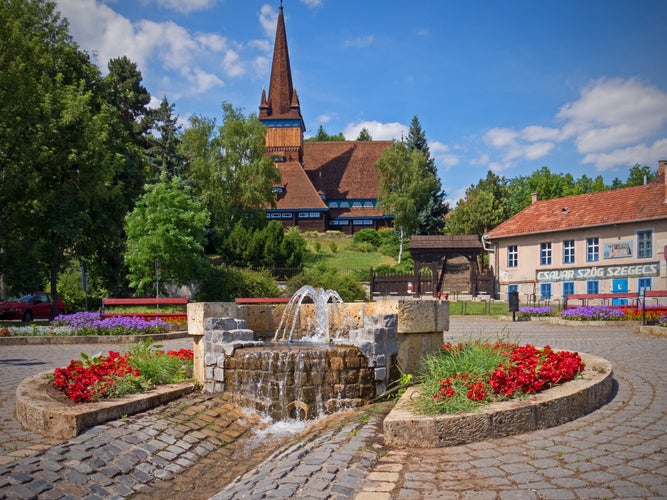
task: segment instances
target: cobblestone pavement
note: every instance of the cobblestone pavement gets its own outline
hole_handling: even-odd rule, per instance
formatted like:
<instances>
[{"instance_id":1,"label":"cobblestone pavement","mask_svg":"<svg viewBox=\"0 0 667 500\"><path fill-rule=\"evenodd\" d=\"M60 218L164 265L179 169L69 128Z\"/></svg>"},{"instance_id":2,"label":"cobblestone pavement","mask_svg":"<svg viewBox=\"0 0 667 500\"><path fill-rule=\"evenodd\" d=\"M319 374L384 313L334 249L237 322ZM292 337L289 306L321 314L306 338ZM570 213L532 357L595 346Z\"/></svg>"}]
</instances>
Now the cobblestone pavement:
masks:
<instances>
[{"instance_id":1,"label":"cobblestone pavement","mask_svg":"<svg viewBox=\"0 0 667 500\"><path fill-rule=\"evenodd\" d=\"M359 500L442 498L667 498L667 397L666 338L634 334L625 327L563 327L534 322L509 323L471 317L453 317L447 337L456 340L478 335L490 337L501 331L512 340L587 352L607 359L613 363L617 390L611 402L589 415L555 428L468 445L436 449L385 449L382 444L381 421L389 407L384 404L348 412L323 420L297 437L261 438L253 434L269 425L258 416L235 407L220 396L193 394L144 413L97 426L62 444L20 429L13 418L13 396L17 383L36 372L63 366L82 351L92 354L120 346L0 346L0 498L216 498L355 498ZM189 347L187 339L162 343L169 348Z\"/></svg>"}]
</instances>

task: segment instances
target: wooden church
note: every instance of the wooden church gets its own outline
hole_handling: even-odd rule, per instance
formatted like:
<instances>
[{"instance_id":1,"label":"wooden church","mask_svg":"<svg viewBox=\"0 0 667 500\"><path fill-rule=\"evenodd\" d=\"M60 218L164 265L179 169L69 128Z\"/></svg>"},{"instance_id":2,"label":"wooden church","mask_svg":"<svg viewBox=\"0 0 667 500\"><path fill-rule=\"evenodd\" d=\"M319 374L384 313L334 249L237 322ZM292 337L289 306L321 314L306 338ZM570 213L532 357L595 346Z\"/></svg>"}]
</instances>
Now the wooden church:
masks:
<instances>
[{"instance_id":1,"label":"wooden church","mask_svg":"<svg viewBox=\"0 0 667 500\"><path fill-rule=\"evenodd\" d=\"M297 226L304 231L317 231L338 230L350 235L364 228L375 229L392 226L392 216L384 214L377 204L380 182L375 164L387 147L391 146L391 141L342 141L318 142L304 141L305 126L296 90L293 85L282 4L278 18L268 96L262 91L259 113L259 120L267 127L266 138L266 154L272 157L281 175L280 184L273 187L277 207L267 210L267 218L281 221L285 227Z\"/></svg>"}]
</instances>

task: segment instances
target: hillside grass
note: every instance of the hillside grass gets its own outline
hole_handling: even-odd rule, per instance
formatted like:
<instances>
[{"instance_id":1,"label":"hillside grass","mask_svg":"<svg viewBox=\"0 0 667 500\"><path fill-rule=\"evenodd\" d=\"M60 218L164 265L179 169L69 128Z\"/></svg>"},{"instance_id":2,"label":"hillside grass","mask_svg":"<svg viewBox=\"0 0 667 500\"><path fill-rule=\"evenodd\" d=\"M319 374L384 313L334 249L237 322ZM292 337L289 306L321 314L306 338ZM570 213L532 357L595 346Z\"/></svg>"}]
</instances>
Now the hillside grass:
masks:
<instances>
[{"instance_id":1,"label":"hillside grass","mask_svg":"<svg viewBox=\"0 0 667 500\"><path fill-rule=\"evenodd\" d=\"M371 267L376 267L380 265L395 265L397 261L393 258L378 252L362 252L352 249L353 240L350 236L321 234L314 237L310 237L306 238L308 251L304 258L304 266L310 266L321 265L328 269L345 270L367 270Z\"/></svg>"}]
</instances>

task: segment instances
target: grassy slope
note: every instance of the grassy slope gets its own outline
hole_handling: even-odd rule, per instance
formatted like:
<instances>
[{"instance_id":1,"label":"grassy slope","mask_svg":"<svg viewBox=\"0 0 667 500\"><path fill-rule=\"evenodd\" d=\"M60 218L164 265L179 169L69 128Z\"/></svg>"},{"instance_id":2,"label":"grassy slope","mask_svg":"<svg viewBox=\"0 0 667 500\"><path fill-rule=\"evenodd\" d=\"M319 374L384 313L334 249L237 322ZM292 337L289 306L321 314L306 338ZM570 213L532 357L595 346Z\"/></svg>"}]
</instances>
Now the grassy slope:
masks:
<instances>
[{"instance_id":1,"label":"grassy slope","mask_svg":"<svg viewBox=\"0 0 667 500\"><path fill-rule=\"evenodd\" d=\"M351 249L352 241L351 237L324 235L320 235L317 237L311 237L307 238L307 243L308 253L305 258L305 265L323 264L327 268L348 270L365 269L383 264L394 265L397 260L377 252L359 252ZM320 246L319 252L316 250L317 242ZM335 251L331 248L335 246Z\"/></svg>"}]
</instances>

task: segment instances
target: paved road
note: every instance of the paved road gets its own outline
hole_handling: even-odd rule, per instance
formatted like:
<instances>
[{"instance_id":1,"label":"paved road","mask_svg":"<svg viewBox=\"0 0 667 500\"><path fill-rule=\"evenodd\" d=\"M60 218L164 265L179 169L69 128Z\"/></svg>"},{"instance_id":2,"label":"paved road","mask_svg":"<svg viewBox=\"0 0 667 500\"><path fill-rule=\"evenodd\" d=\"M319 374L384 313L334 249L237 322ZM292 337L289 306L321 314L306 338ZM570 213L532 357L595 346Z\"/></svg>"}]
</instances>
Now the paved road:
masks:
<instances>
[{"instance_id":1,"label":"paved road","mask_svg":"<svg viewBox=\"0 0 667 500\"><path fill-rule=\"evenodd\" d=\"M552 429L478 443L442 449L386 449L382 444L381 420L388 408L386 404L346 413L320 422L298 436L266 434L269 423L258 416L235 407L223 398L194 394L151 411L95 427L67 443L56 443L20 429L13 419L13 392L19 381L34 373L64 365L83 350L91 354L118 346L52 346L0 347L0 498L216 498L355 498L361 500L441 498L667 498L667 367L667 338L633 334L628 327L562 327L533 322L508 323L471 317L454 317L448 335L452 340L481 335L489 338L500 332L512 340L588 352L612 361L618 390L609 404L587 416ZM187 340L164 342L167 348L187 346Z\"/></svg>"}]
</instances>

